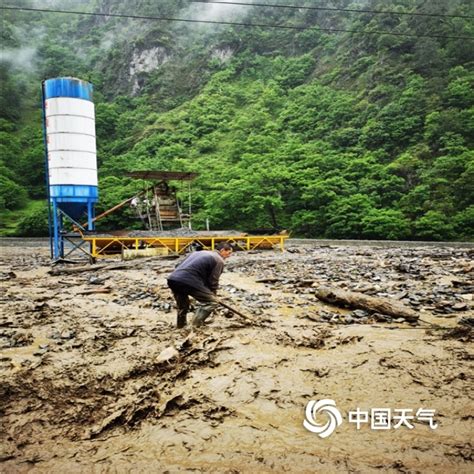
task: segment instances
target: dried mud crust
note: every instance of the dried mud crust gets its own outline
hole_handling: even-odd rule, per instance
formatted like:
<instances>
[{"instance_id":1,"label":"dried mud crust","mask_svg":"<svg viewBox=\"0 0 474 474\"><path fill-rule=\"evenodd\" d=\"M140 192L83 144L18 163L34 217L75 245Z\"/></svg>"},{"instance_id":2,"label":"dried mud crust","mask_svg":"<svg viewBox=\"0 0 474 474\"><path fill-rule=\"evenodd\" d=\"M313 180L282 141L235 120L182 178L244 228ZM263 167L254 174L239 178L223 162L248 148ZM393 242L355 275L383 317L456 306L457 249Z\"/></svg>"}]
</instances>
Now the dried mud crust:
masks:
<instances>
[{"instance_id":1,"label":"dried mud crust","mask_svg":"<svg viewBox=\"0 0 474 474\"><path fill-rule=\"evenodd\" d=\"M126 268L113 269L114 262L99 271L52 275L45 249L2 248L0 342L1 405L0 464L4 472L45 472L101 470L236 472L386 471L391 472L469 472L472 461L472 293L472 253L461 249L394 249L327 246L290 248L284 253L262 252L238 253L229 260L222 280L221 297L255 320L254 324L222 308L202 330L175 330L174 304L164 279L176 263L168 260L138 260ZM333 398L342 412L357 408L436 408L437 431L417 422L413 430L372 431L367 426L358 431L347 421L325 441L303 428L304 408L309 399ZM384 315L324 304L315 297L316 287L329 284L339 288L397 300L418 311L422 320L418 325Z\"/></svg>"}]
</instances>

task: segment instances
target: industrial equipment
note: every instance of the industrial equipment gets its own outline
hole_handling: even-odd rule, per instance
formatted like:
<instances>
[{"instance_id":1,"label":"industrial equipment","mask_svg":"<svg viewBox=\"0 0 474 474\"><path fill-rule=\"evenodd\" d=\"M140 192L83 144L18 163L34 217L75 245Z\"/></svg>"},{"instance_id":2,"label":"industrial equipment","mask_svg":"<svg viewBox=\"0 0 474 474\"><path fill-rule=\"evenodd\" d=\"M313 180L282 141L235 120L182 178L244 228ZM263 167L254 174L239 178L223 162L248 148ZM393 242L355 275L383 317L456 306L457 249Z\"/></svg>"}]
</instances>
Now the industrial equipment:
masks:
<instances>
[{"instance_id":1,"label":"industrial equipment","mask_svg":"<svg viewBox=\"0 0 474 474\"><path fill-rule=\"evenodd\" d=\"M98 188L94 105L92 101L92 84L75 78L63 77L45 80L42 85L44 137L46 156L45 162L49 207L49 220L51 257L56 260L64 258L70 253L82 246L83 242L68 237L67 221L85 230L78 222L87 216L87 230L93 230L94 205L98 199ZM66 256L65 252L65 241L71 242L72 247Z\"/></svg>"}]
</instances>

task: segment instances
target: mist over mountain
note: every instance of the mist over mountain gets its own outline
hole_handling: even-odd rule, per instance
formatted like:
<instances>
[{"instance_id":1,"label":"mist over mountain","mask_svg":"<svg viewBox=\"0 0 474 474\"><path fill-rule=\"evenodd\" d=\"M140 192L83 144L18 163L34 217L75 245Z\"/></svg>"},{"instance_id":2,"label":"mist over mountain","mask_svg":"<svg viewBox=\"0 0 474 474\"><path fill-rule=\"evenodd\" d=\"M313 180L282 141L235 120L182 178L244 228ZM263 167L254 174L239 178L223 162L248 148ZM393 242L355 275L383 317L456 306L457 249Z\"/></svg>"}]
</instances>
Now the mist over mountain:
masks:
<instances>
[{"instance_id":1,"label":"mist over mountain","mask_svg":"<svg viewBox=\"0 0 474 474\"><path fill-rule=\"evenodd\" d=\"M68 75L94 83L99 168L100 212L130 196L144 184L123 176L127 171L150 169L199 172L192 191L195 228L203 228L208 218L213 228L286 228L296 235L313 237L448 240L474 238L474 155L473 150L474 104L474 6L470 0L441 1L401 0L267 1L274 6L240 5L164 0L70 0L60 1L4 0L1 6L75 12L66 14L25 10L2 10L0 81L1 180L0 213L9 224L3 232L30 235L45 232L45 213L39 202L45 198L43 141L41 125L41 80ZM104 228L132 228L140 225L126 209L99 223ZM275 7L279 3L300 8Z\"/></svg>"}]
</instances>

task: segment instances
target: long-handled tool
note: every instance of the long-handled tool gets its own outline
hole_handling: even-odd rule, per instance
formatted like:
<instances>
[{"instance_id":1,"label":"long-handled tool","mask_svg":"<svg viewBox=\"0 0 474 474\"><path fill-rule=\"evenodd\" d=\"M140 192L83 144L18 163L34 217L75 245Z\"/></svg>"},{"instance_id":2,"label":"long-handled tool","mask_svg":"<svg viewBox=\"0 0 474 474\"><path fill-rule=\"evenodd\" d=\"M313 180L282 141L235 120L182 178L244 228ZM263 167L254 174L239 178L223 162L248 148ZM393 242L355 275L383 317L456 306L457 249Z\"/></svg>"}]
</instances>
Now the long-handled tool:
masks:
<instances>
[{"instance_id":1,"label":"long-handled tool","mask_svg":"<svg viewBox=\"0 0 474 474\"><path fill-rule=\"evenodd\" d=\"M244 314L235 308L220 300L218 300L218 303L222 306L241 317L246 320L251 322L254 323L256 322L255 319L249 316Z\"/></svg>"}]
</instances>

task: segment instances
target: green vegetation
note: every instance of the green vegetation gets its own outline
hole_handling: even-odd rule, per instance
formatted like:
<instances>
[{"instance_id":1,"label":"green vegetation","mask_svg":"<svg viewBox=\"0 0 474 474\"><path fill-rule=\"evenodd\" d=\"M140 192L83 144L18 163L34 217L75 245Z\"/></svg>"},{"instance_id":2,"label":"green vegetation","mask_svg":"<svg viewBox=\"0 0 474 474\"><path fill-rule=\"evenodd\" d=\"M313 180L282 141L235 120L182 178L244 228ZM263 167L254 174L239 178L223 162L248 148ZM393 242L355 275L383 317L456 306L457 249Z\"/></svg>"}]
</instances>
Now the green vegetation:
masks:
<instances>
[{"instance_id":1,"label":"green vegetation","mask_svg":"<svg viewBox=\"0 0 474 474\"><path fill-rule=\"evenodd\" d=\"M7 217L10 233L14 219L19 223L16 233L34 235L44 224L44 217L31 215L28 200L44 197L44 167L39 90L41 78L70 75L94 82L100 187L98 213L132 195L143 183L123 177L125 171L151 169L199 172L199 178L193 184L194 227L203 228L208 218L213 228L285 228L298 236L336 238L450 240L474 239L474 96L473 41L410 35L474 36L474 25L469 19L391 15L329 14L324 12L241 7L238 21L359 30L393 31L407 36L330 33L314 30L290 30L189 25L178 23L8 12L3 21L2 42L13 51L32 46L33 36L39 45L29 70L13 61L1 63L0 123L2 172L0 200L0 216ZM365 2L369 9L474 16L473 3L467 0L423 2L415 0L393 0L390 8L380 0ZM180 17L188 6L187 2L140 0L135 13ZM82 9L128 13L124 2L91 0L80 4ZM103 228L137 226L130 213L125 210L100 224ZM361 3L339 0L338 7L360 7ZM61 9L79 9L75 1L62 2ZM28 44L20 32L32 31Z\"/></svg>"},{"instance_id":2,"label":"green vegetation","mask_svg":"<svg viewBox=\"0 0 474 474\"><path fill-rule=\"evenodd\" d=\"M20 209L14 211L4 210L0 211L0 220L2 223L0 230L0 237L24 236L29 237L43 236L48 235L48 213L45 199L39 200L29 200L26 206Z\"/></svg>"}]
</instances>

